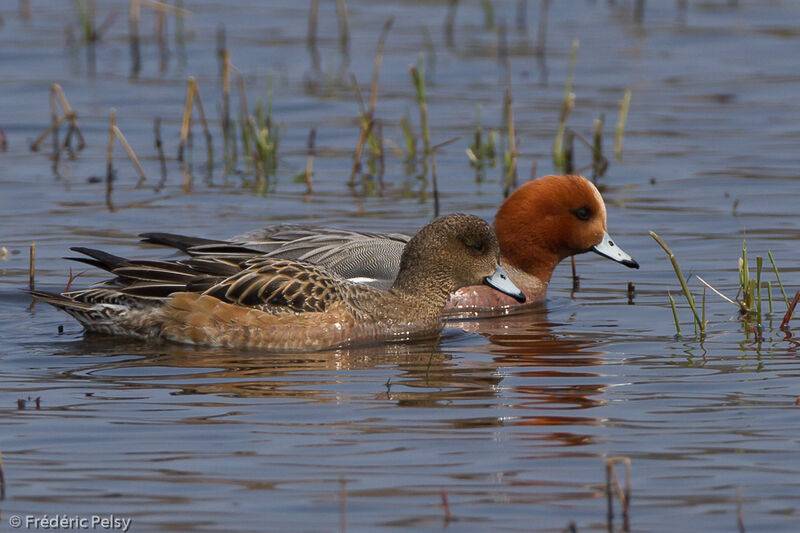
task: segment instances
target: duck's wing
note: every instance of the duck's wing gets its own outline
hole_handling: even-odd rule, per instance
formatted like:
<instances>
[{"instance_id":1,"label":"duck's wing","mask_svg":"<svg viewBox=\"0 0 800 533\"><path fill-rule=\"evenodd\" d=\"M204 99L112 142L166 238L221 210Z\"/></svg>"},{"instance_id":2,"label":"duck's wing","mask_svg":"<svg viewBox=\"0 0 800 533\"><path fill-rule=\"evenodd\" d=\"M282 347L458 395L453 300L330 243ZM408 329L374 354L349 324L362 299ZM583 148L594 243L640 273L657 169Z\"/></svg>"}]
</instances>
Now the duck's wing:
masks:
<instances>
[{"instance_id":1,"label":"duck's wing","mask_svg":"<svg viewBox=\"0 0 800 533\"><path fill-rule=\"evenodd\" d=\"M301 312L321 312L327 310L332 304L345 300L357 292L371 290L367 287L359 288L340 277L312 264L285 259L277 259L263 256L249 260L241 265L242 270L206 289L204 293L230 303L276 312L286 311Z\"/></svg>"},{"instance_id":2,"label":"duck's wing","mask_svg":"<svg viewBox=\"0 0 800 533\"><path fill-rule=\"evenodd\" d=\"M400 258L405 246L411 237L400 233L374 233L296 225L273 226L236 236L232 240L247 248L261 250L266 256L304 261L319 265L347 279L387 287L394 281L399 270Z\"/></svg>"},{"instance_id":3,"label":"duck's wing","mask_svg":"<svg viewBox=\"0 0 800 533\"><path fill-rule=\"evenodd\" d=\"M186 259L160 261L127 259L90 248L71 248L86 256L72 259L96 266L114 274L115 278L101 283L93 288L65 293L68 297L87 303L115 303L119 300L141 299L154 303L165 299L175 292L190 292L210 295L228 303L275 312L321 312L337 301L344 301L361 292L375 290L369 287L356 285L318 266L298 261L257 256L244 261L233 260L227 256L200 255Z\"/></svg>"},{"instance_id":4,"label":"duck's wing","mask_svg":"<svg viewBox=\"0 0 800 533\"><path fill-rule=\"evenodd\" d=\"M239 235L228 241L211 240L166 233L148 233L140 235L145 241L177 248L194 257L224 257L229 260L242 262L261 256L307 262L322 266L327 270L349 280L373 285L382 288L390 287L399 272L400 259L404 248L411 237L400 233L376 233L297 225L275 225Z\"/></svg>"}]
</instances>

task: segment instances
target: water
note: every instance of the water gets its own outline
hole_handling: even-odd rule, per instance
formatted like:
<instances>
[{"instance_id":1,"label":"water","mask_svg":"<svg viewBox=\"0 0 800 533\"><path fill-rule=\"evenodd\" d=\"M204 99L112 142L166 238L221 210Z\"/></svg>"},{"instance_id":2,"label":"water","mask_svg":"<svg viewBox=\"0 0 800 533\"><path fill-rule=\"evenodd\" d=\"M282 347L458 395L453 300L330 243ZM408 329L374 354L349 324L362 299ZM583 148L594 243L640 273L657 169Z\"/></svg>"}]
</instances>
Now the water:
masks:
<instances>
[{"instance_id":1,"label":"water","mask_svg":"<svg viewBox=\"0 0 800 533\"><path fill-rule=\"evenodd\" d=\"M434 214L429 183L407 174L403 161L390 151L383 181L360 177L354 190L347 186L358 132L356 96L346 86L353 71L366 97L380 28L390 15L395 19L386 44L377 109L385 138L403 146L399 120L408 107L415 128L419 122L407 66L425 55L433 144L462 136L436 156L442 212L469 211L490 219L501 200L500 169L493 167L479 183L463 151L471 144L477 104L485 127L500 129L504 73L497 60L498 30L486 28L481 2L462 2L456 13L451 47L443 30L447 3L349 1L349 62L342 57L334 6L323 2L318 23L320 70L315 74L306 44L308 4L186 1L185 46L177 45L175 18L168 18L170 59L161 73L152 12L142 14L142 71L131 78L125 2L99 2L97 23L107 20L91 74L84 46L65 47L67 28L79 39L75 4L33 2L31 20L23 21L16 1L0 6L0 90L4 101L0 121L9 149L0 155L0 244L10 251L0 263L0 404L3 413L0 437L7 491L2 517L114 515L133 519L131 531L391 531L560 531L572 520L580 531L606 530L605 459L624 455L632 461L631 529L638 531L736 531L738 506L748 531L796 531L799 521L797 343L776 328L786 306L773 286L774 308L759 344L733 306L708 293L706 339L694 338L688 308L679 300L684 337L676 338L665 291L681 291L663 252L646 233L652 228L671 245L687 274L696 273L732 298L737 293L737 260L746 233L750 259L772 250L791 298L797 286L797 131L800 85L795 2L694 2L682 13L673 2L648 2L641 25L633 21L632 2L554 2L550 9L544 61L535 56L539 2L529 2L527 34L516 30L516 2L494 2L495 23L506 22L522 180L536 160L538 176L552 172L551 154L572 39L580 39L568 126L590 139L593 119L605 112L605 151L612 160L601 185L608 204L610 232L643 266L634 272L595 256L579 256L580 289L573 293L568 262L556 270L546 306L526 315L454 324L439 342L288 356L137 342L84 335L73 320L26 297L28 244L36 240L36 287L58 289L82 266L62 260L72 244L155 258L165 252L137 244L136 234L159 229L221 238L270 223L304 221L354 228L412 231ZM277 177L260 190L240 158L236 173L224 176L217 110L220 93L215 34L224 23L233 63L245 76L249 109L273 87L273 119L284 124ZM71 162L65 155L53 172L49 138L37 154L27 147L49 124L48 90L58 81L78 115L88 147ZM189 179L175 160L188 75L196 76L215 142L215 168L208 178L203 135L195 124ZM111 108L149 176L145 188L119 146L115 150L117 177L109 210L103 181L109 112ZM611 157L618 106L626 87L633 91L621 163ZM292 178L305 167L308 129L317 128L312 195ZM159 192L160 167L153 144L153 119L161 117L169 176ZM103 276L91 269L73 282L82 286ZM578 144L577 166L589 163L590 152ZM635 305L628 305L627 282L635 283ZM441 493L446 493L452 520L446 521ZM762 278L775 281L768 262Z\"/></svg>"}]
</instances>

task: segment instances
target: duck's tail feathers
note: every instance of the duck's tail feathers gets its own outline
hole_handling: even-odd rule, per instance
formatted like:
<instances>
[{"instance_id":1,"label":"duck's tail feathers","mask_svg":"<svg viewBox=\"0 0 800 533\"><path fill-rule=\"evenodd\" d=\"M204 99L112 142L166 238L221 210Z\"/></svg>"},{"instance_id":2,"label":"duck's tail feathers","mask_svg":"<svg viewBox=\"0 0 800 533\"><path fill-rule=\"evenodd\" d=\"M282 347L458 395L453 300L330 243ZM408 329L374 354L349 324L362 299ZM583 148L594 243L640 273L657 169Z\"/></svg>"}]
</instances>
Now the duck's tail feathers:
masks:
<instances>
[{"instance_id":1,"label":"duck's tail feathers","mask_svg":"<svg viewBox=\"0 0 800 533\"><path fill-rule=\"evenodd\" d=\"M30 290L29 293L35 300L44 302L66 311L73 310L81 310L86 311L94 308L95 304L78 301L61 294L35 290Z\"/></svg>"},{"instance_id":2,"label":"duck's tail feathers","mask_svg":"<svg viewBox=\"0 0 800 533\"><path fill-rule=\"evenodd\" d=\"M114 269L128 264L128 260L122 257L111 254L100 250L82 247L73 247L69 250L83 254L89 257L68 257L67 259L91 265L110 272Z\"/></svg>"},{"instance_id":3,"label":"duck's tail feathers","mask_svg":"<svg viewBox=\"0 0 800 533\"><path fill-rule=\"evenodd\" d=\"M188 254L189 249L199 246L218 244L224 244L224 241L214 240L169 233L153 232L139 234L143 242L151 243L175 248Z\"/></svg>"},{"instance_id":4,"label":"duck's tail feathers","mask_svg":"<svg viewBox=\"0 0 800 533\"><path fill-rule=\"evenodd\" d=\"M31 296L38 301L42 301L66 312L78 321L86 330L100 333L115 334L122 332L127 332L127 329L119 326L120 318L130 307L117 303L98 301L82 301L71 295L80 297L85 296L91 297L91 295L83 295L83 293L89 293L95 289L88 289L84 291L77 291L73 293L59 294L34 290L30 291ZM98 293L103 289L97 289Z\"/></svg>"}]
</instances>

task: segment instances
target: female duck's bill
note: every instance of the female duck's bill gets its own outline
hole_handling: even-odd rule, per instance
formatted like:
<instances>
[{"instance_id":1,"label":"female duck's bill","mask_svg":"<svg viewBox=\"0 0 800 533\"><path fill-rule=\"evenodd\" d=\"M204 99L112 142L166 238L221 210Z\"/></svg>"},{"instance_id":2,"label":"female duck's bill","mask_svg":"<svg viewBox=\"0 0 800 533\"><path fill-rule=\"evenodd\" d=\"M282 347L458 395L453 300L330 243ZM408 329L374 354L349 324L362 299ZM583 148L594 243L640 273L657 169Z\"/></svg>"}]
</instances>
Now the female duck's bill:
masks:
<instances>
[{"instance_id":1,"label":"female duck's bill","mask_svg":"<svg viewBox=\"0 0 800 533\"><path fill-rule=\"evenodd\" d=\"M498 265L496 270L492 276L484 278L484 284L485 284L513 298L519 303L523 303L527 300L525 294L510 280L500 265Z\"/></svg>"}]
</instances>

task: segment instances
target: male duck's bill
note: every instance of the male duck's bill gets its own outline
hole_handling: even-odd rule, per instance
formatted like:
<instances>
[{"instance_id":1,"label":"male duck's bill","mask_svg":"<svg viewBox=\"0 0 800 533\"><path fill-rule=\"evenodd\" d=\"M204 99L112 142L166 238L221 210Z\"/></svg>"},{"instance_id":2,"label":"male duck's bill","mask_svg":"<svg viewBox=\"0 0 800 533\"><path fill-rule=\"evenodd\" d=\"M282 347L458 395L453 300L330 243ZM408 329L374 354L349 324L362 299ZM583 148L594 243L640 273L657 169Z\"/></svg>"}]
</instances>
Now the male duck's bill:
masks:
<instances>
[{"instance_id":1,"label":"male duck's bill","mask_svg":"<svg viewBox=\"0 0 800 533\"><path fill-rule=\"evenodd\" d=\"M638 269L640 265L631 256L614 243L608 233L604 231L601 242L591 248L591 250L598 254L631 268Z\"/></svg>"},{"instance_id":2,"label":"male duck's bill","mask_svg":"<svg viewBox=\"0 0 800 533\"><path fill-rule=\"evenodd\" d=\"M524 303L526 300L526 296L508 277L500 265L498 265L493 275L488 277L484 278L483 283L513 298L520 303Z\"/></svg>"}]
</instances>

